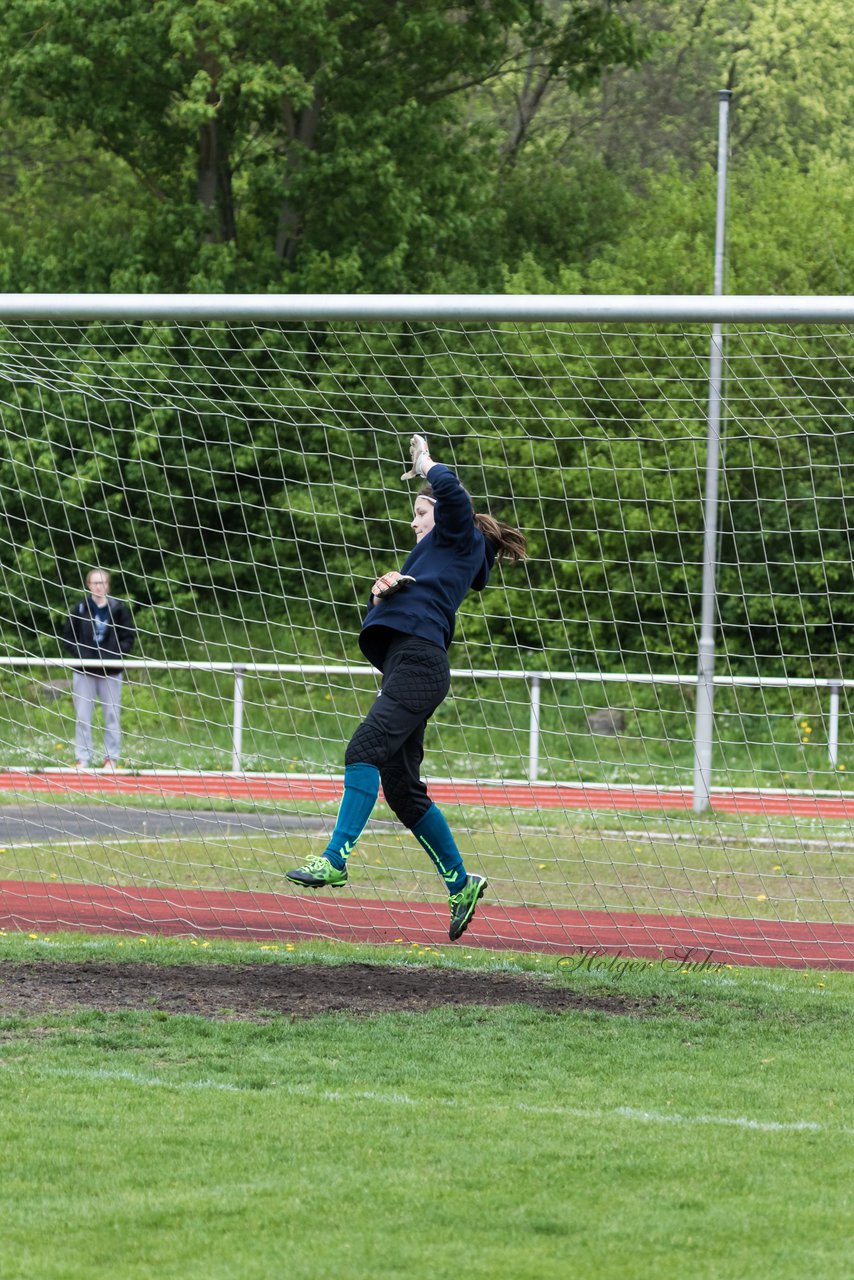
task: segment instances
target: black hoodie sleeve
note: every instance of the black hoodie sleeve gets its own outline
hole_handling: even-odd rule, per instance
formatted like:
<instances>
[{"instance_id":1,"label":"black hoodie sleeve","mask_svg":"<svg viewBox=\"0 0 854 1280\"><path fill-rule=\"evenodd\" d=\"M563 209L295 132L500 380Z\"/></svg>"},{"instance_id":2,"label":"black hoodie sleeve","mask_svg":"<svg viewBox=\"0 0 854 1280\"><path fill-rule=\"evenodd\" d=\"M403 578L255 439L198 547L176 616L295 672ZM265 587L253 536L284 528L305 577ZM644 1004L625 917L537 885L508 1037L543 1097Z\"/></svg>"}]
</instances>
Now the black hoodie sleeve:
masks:
<instances>
[{"instance_id":1,"label":"black hoodie sleeve","mask_svg":"<svg viewBox=\"0 0 854 1280\"><path fill-rule=\"evenodd\" d=\"M111 602L111 614L117 642L121 653L125 655L129 654L134 646L136 633L130 610L124 602L117 600Z\"/></svg>"},{"instance_id":2,"label":"black hoodie sleeve","mask_svg":"<svg viewBox=\"0 0 854 1280\"><path fill-rule=\"evenodd\" d=\"M80 657L80 652L79 647L80 641L77 629L77 618L76 613L77 605L75 608L69 612L64 625L61 637L62 641L70 656L75 657Z\"/></svg>"}]
</instances>

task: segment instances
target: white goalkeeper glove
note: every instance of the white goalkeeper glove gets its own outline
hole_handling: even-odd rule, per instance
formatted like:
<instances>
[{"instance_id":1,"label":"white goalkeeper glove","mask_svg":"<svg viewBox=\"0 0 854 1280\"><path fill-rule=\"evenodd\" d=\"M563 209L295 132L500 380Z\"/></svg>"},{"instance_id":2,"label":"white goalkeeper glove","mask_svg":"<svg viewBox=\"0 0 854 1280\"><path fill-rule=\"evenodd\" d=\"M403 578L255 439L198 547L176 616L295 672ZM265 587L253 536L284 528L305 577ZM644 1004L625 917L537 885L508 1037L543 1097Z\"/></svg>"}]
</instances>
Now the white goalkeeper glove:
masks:
<instances>
[{"instance_id":1,"label":"white goalkeeper glove","mask_svg":"<svg viewBox=\"0 0 854 1280\"><path fill-rule=\"evenodd\" d=\"M410 446L411 469L403 474L401 478L405 480L421 477L426 477L427 472L433 464L426 439L420 435L412 435Z\"/></svg>"},{"instance_id":2,"label":"white goalkeeper glove","mask_svg":"<svg viewBox=\"0 0 854 1280\"><path fill-rule=\"evenodd\" d=\"M401 574L397 571L391 571L376 580L371 590L372 597L376 601L386 598L395 593L407 584L417 580L412 576Z\"/></svg>"}]
</instances>

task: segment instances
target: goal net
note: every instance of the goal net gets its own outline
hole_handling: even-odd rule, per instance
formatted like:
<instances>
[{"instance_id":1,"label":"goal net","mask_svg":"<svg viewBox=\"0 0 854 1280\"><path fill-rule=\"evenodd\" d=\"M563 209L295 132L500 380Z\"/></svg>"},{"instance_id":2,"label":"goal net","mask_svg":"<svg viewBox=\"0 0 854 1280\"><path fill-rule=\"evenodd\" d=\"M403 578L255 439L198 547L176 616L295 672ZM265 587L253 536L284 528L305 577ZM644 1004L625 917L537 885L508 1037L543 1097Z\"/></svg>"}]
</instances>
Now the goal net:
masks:
<instances>
[{"instance_id":1,"label":"goal net","mask_svg":"<svg viewBox=\"0 0 854 1280\"><path fill-rule=\"evenodd\" d=\"M852 662L853 316L822 323L768 302L765 321L731 316L724 337L723 419L716 509L714 730L710 803L697 806L692 787L707 485L710 325L703 319L655 322L635 299L635 320L585 320L583 299L571 319L509 320L496 297L482 319L394 319L356 299L351 317L309 319L270 298L256 320L209 299L202 320L129 300L119 319L90 319L69 301L21 319L0 308L0 654L0 926L40 930L63 927L250 937L267 946L306 936L370 939L414 948L447 946L447 897L421 847L380 802L352 860L349 885L337 895L298 895L284 873L324 847L340 797L344 747L379 687L356 642L371 582L410 550L413 486L400 480L413 430L428 436L435 457L455 468L477 506L525 531L531 558L494 574L484 594L470 594L459 613L451 695L428 726L424 774L472 869L488 876L489 890L464 945L555 950L585 963L601 952L697 963L754 962L854 966ZM137 638L122 669L119 730L95 703L92 757L81 770L73 667L61 637L93 567L111 573L110 595L129 605Z\"/></svg>"}]
</instances>

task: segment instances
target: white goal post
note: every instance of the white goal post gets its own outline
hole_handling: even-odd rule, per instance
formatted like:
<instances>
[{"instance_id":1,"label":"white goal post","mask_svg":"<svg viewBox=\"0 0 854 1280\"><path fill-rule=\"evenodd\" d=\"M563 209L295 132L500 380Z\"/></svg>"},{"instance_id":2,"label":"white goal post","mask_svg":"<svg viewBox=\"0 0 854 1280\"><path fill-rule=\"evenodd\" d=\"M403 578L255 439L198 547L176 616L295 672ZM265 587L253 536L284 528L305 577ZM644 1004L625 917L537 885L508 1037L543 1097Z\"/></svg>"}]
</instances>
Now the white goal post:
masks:
<instances>
[{"instance_id":1,"label":"white goal post","mask_svg":"<svg viewBox=\"0 0 854 1280\"><path fill-rule=\"evenodd\" d=\"M282 873L328 823L333 795L302 780L337 778L347 737L365 708L372 682L351 668L365 583L373 571L398 564L407 550L410 493L397 480L410 433L421 430L459 472L478 505L524 528L532 549L525 568L506 571L461 610L453 697L432 726L425 769L442 783L495 890L491 938L509 946L588 936L596 912L611 947L660 949L649 920L743 920L737 957L788 961L794 933L806 929L812 962L854 955L851 850L842 826L854 812L847 774L850 743L852 503L854 499L854 297L548 295L0 295L0 589L7 618L0 655L0 782L19 797L54 790L69 811L83 794L109 817L141 776L300 778L235 797L260 811L288 809L289 825L259 834L146 843L126 814L129 836L88 859L66 838L24 842L7 884L87 885L181 889L185 925L194 886L226 894L283 894ZM138 645L127 663L121 768L107 782L74 774L70 668L56 673L62 615L91 566L111 569L138 622ZM391 905L383 932L431 928L437 886L382 812L364 849L364 901ZM372 905L333 924L332 908L266 904L262 932L371 934ZM710 470L710 326L723 326L720 463ZM694 923L686 936L720 940L720 931ZM194 794L235 800L209 783Z\"/></svg>"},{"instance_id":2,"label":"white goal post","mask_svg":"<svg viewBox=\"0 0 854 1280\"><path fill-rule=\"evenodd\" d=\"M748 322L796 324L851 323L854 318L854 297L846 295L603 295L337 294L278 295L274 294L0 294L0 318L4 323L22 321L95 321L136 322L158 320L181 322L356 322L549 323L737 324Z\"/></svg>"}]
</instances>

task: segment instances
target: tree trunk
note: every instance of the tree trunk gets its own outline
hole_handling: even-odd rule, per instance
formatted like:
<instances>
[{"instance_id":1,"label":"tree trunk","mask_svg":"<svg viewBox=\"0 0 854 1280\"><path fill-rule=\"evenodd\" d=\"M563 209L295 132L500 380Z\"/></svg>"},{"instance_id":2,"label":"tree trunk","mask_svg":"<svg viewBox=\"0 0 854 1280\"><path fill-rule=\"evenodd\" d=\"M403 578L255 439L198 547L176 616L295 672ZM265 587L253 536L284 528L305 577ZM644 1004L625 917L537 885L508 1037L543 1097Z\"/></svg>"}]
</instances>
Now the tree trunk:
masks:
<instances>
[{"instance_id":1,"label":"tree trunk","mask_svg":"<svg viewBox=\"0 0 854 1280\"><path fill-rule=\"evenodd\" d=\"M284 118L289 141L285 149L285 163L284 184L286 193L280 209L275 246L276 257L286 265L289 270L293 269L302 233L303 213L287 195L289 174L296 172L301 166L304 153L313 149L320 120L321 102L320 95L316 92L313 102L295 114L288 102L284 109Z\"/></svg>"},{"instance_id":2,"label":"tree trunk","mask_svg":"<svg viewBox=\"0 0 854 1280\"><path fill-rule=\"evenodd\" d=\"M503 157L511 163L527 136L530 127L552 80L552 72L548 65L542 64L540 52L536 51L530 55L523 85L517 97L514 117L501 149Z\"/></svg>"},{"instance_id":3,"label":"tree trunk","mask_svg":"<svg viewBox=\"0 0 854 1280\"><path fill-rule=\"evenodd\" d=\"M201 129L199 139L199 151L197 188L199 200L208 215L208 228L206 239L213 243L224 243L236 240L236 223L232 187L232 177L227 149L222 144L222 132L217 119L211 119Z\"/></svg>"}]
</instances>

